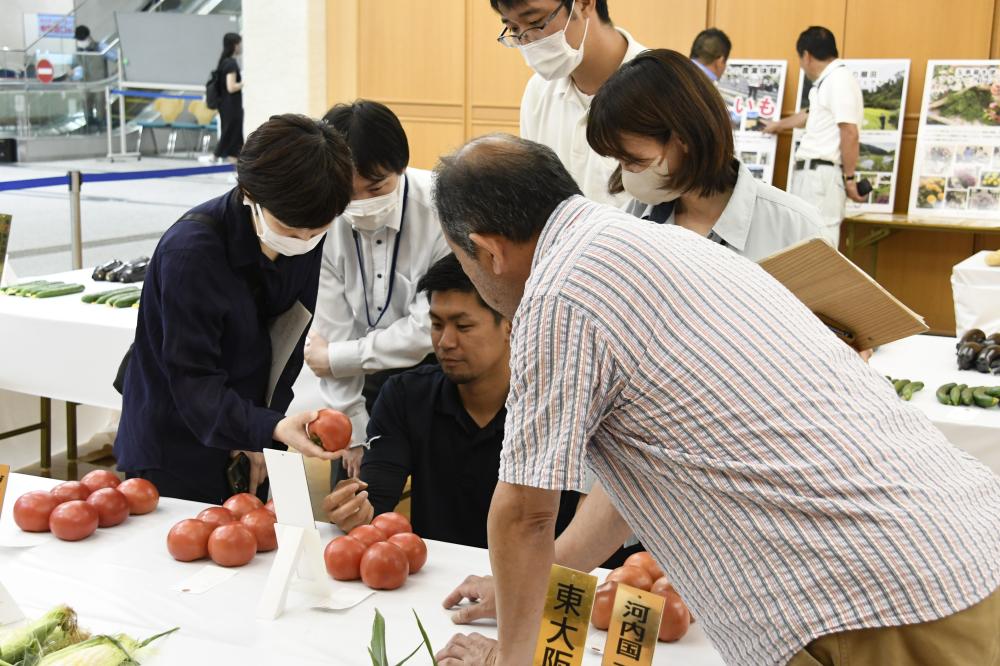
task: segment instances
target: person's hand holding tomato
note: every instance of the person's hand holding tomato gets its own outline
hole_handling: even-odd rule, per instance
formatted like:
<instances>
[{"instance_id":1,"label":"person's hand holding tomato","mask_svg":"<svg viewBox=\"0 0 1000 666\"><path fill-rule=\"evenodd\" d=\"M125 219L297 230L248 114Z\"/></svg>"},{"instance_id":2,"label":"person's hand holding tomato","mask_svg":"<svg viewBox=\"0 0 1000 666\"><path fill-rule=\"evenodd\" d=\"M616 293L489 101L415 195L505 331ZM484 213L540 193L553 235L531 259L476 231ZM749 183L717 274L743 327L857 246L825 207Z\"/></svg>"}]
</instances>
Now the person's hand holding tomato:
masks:
<instances>
[{"instance_id":1,"label":"person's hand holding tomato","mask_svg":"<svg viewBox=\"0 0 1000 666\"><path fill-rule=\"evenodd\" d=\"M464 599L473 603L460 607L452 616L452 621L456 624L469 624L481 619L496 619L496 613L494 580L492 576L468 576L460 585L447 596L443 602L444 608L449 609L459 605Z\"/></svg>"},{"instance_id":2,"label":"person's hand holding tomato","mask_svg":"<svg viewBox=\"0 0 1000 666\"><path fill-rule=\"evenodd\" d=\"M346 533L359 526L369 524L374 516L374 508L368 499L367 484L357 479L353 478L340 481L335 488L322 502L323 511L329 521Z\"/></svg>"},{"instance_id":3,"label":"person's hand holding tomato","mask_svg":"<svg viewBox=\"0 0 1000 666\"><path fill-rule=\"evenodd\" d=\"M277 425L272 436L274 440L284 444L292 450L296 450L304 456L318 458L324 460L337 460L343 455L343 451L332 452L325 450L310 439L307 433L306 426L317 418L319 412L311 411L285 417Z\"/></svg>"}]
</instances>

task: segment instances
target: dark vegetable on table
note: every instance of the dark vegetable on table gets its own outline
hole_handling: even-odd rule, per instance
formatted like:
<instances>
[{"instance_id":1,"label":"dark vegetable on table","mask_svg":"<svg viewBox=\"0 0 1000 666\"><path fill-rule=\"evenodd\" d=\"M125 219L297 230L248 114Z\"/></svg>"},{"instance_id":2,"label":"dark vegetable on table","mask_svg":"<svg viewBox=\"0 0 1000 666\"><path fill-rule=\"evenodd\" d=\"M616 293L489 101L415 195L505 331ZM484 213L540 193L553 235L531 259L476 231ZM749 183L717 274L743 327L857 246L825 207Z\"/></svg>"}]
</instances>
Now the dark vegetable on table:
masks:
<instances>
[{"instance_id":1,"label":"dark vegetable on table","mask_svg":"<svg viewBox=\"0 0 1000 666\"><path fill-rule=\"evenodd\" d=\"M976 370L981 373L986 373L990 372L991 366L996 359L1000 356L1000 345L993 345L985 346L976 357Z\"/></svg>"},{"instance_id":2,"label":"dark vegetable on table","mask_svg":"<svg viewBox=\"0 0 1000 666\"><path fill-rule=\"evenodd\" d=\"M976 342L967 342L958 347L957 356L958 369L963 370L973 369L975 365L977 356L983 350L983 345Z\"/></svg>"},{"instance_id":3,"label":"dark vegetable on table","mask_svg":"<svg viewBox=\"0 0 1000 666\"><path fill-rule=\"evenodd\" d=\"M982 330L978 329L972 329L968 331L961 337L957 346L958 347L967 342L982 343L986 336Z\"/></svg>"}]
</instances>

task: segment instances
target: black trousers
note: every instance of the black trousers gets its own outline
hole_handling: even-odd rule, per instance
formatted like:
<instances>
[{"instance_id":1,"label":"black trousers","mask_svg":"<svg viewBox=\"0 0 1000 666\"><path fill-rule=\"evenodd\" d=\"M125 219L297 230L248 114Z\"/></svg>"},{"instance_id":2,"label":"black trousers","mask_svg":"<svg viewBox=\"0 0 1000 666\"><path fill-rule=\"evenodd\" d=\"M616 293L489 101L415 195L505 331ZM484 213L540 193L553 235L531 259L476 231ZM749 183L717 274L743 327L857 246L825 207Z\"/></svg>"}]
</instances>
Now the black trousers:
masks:
<instances>
[{"instance_id":1,"label":"black trousers","mask_svg":"<svg viewBox=\"0 0 1000 666\"><path fill-rule=\"evenodd\" d=\"M242 149L244 141L243 126L244 112L242 106L231 105L227 103L220 104L219 112L221 128L221 133L214 153L216 157L237 157Z\"/></svg>"}]
</instances>

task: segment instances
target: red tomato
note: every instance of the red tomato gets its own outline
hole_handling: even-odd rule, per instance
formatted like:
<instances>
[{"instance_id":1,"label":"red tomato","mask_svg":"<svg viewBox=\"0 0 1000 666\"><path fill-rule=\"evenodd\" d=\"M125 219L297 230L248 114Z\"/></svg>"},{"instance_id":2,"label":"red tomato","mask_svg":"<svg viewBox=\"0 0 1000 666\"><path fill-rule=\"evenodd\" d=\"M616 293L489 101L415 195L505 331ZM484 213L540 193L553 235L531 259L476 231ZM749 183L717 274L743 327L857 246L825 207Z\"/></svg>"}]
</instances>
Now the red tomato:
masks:
<instances>
[{"instance_id":1,"label":"red tomato","mask_svg":"<svg viewBox=\"0 0 1000 666\"><path fill-rule=\"evenodd\" d=\"M603 583L603 584L597 587L591 617L591 623L596 629L607 630L609 626L616 593L617 593L618 583L613 581Z\"/></svg>"},{"instance_id":2,"label":"red tomato","mask_svg":"<svg viewBox=\"0 0 1000 666\"><path fill-rule=\"evenodd\" d=\"M174 559L184 562L192 561L208 557L208 540L215 528L213 525L196 519L185 519L174 525L168 533L167 538L168 551Z\"/></svg>"},{"instance_id":3,"label":"red tomato","mask_svg":"<svg viewBox=\"0 0 1000 666\"><path fill-rule=\"evenodd\" d=\"M116 488L121 482L119 478L112 472L108 470L94 470L84 476L80 481L87 489L91 494L103 488Z\"/></svg>"},{"instance_id":4,"label":"red tomato","mask_svg":"<svg viewBox=\"0 0 1000 666\"><path fill-rule=\"evenodd\" d=\"M114 488L106 487L97 490L90 495L86 501L97 510L99 517L99 527L105 528L115 526L123 522L129 516L129 505L126 496Z\"/></svg>"},{"instance_id":5,"label":"red tomato","mask_svg":"<svg viewBox=\"0 0 1000 666\"><path fill-rule=\"evenodd\" d=\"M276 549L278 545L275 527L276 519L275 515L262 506L241 517L241 524L253 533L257 544L257 552L267 552Z\"/></svg>"},{"instance_id":6,"label":"red tomato","mask_svg":"<svg viewBox=\"0 0 1000 666\"><path fill-rule=\"evenodd\" d=\"M97 529L99 521L98 511L93 506L82 500L73 500L62 503L53 509L49 519L49 527L51 532L60 539L68 541L77 541L88 537Z\"/></svg>"},{"instance_id":7,"label":"red tomato","mask_svg":"<svg viewBox=\"0 0 1000 666\"><path fill-rule=\"evenodd\" d=\"M365 544L350 536L340 536L330 541L324 551L324 557L326 568L330 576L337 580L344 581L356 580L360 578L360 562L367 548Z\"/></svg>"},{"instance_id":8,"label":"red tomato","mask_svg":"<svg viewBox=\"0 0 1000 666\"><path fill-rule=\"evenodd\" d=\"M685 635L690 623L690 614L684 602L676 593L668 592L665 596L665 603L658 636L658 640L666 642L677 641Z\"/></svg>"},{"instance_id":9,"label":"red tomato","mask_svg":"<svg viewBox=\"0 0 1000 666\"><path fill-rule=\"evenodd\" d=\"M213 530L208 540L208 552L212 560L218 565L228 567L243 566L253 559L257 549L256 540L250 530L240 524L225 524Z\"/></svg>"},{"instance_id":10,"label":"red tomato","mask_svg":"<svg viewBox=\"0 0 1000 666\"><path fill-rule=\"evenodd\" d=\"M633 554L626 559L624 563L625 566L636 566L647 571L653 580L656 581L664 576L664 572L649 552L642 551Z\"/></svg>"},{"instance_id":11,"label":"red tomato","mask_svg":"<svg viewBox=\"0 0 1000 666\"><path fill-rule=\"evenodd\" d=\"M367 548L378 542L386 541L386 535L378 528L373 525L361 525L350 531L348 535L362 542Z\"/></svg>"},{"instance_id":12,"label":"red tomato","mask_svg":"<svg viewBox=\"0 0 1000 666\"><path fill-rule=\"evenodd\" d=\"M146 479L132 478L121 483L116 489L126 496L129 506L130 515L141 515L149 513L157 508L160 495L154 484Z\"/></svg>"},{"instance_id":13,"label":"red tomato","mask_svg":"<svg viewBox=\"0 0 1000 666\"><path fill-rule=\"evenodd\" d=\"M264 505L264 508L271 512L271 513L276 515L276 511L273 498Z\"/></svg>"},{"instance_id":14,"label":"red tomato","mask_svg":"<svg viewBox=\"0 0 1000 666\"><path fill-rule=\"evenodd\" d=\"M216 527L235 522L237 520L233 514L228 509L221 507L210 507L199 513L195 518Z\"/></svg>"},{"instance_id":15,"label":"red tomato","mask_svg":"<svg viewBox=\"0 0 1000 666\"><path fill-rule=\"evenodd\" d=\"M50 491L52 495L60 503L76 500L86 500L90 493L89 489L81 483L76 481L67 481L56 486Z\"/></svg>"},{"instance_id":16,"label":"red tomato","mask_svg":"<svg viewBox=\"0 0 1000 666\"><path fill-rule=\"evenodd\" d=\"M387 538L400 533L412 533L412 527L410 522L404 515L394 512L388 512L375 517L371 524L381 530Z\"/></svg>"},{"instance_id":17,"label":"red tomato","mask_svg":"<svg viewBox=\"0 0 1000 666\"><path fill-rule=\"evenodd\" d=\"M392 535L388 538L388 542L394 544L404 551L407 557L409 566L409 574L417 573L424 565L427 559L427 547L423 540L417 535L411 532L404 532Z\"/></svg>"},{"instance_id":18,"label":"red tomato","mask_svg":"<svg viewBox=\"0 0 1000 666\"><path fill-rule=\"evenodd\" d=\"M361 558L360 571L362 581L372 589L391 590L396 589L403 585L408 575L408 559L403 550L394 544L386 542L380 542L374 544L367 549Z\"/></svg>"},{"instance_id":19,"label":"red tomato","mask_svg":"<svg viewBox=\"0 0 1000 666\"><path fill-rule=\"evenodd\" d=\"M605 582L614 581L618 581L625 584L645 591L649 591L653 583L653 579L646 570L638 567L625 565L614 570L607 577Z\"/></svg>"},{"instance_id":20,"label":"red tomato","mask_svg":"<svg viewBox=\"0 0 1000 666\"><path fill-rule=\"evenodd\" d=\"M650 590L651 593L661 596L665 596L669 592L677 594L676 590L665 576L657 579L652 586Z\"/></svg>"},{"instance_id":21,"label":"red tomato","mask_svg":"<svg viewBox=\"0 0 1000 666\"><path fill-rule=\"evenodd\" d=\"M51 513L60 503L51 493L44 491L31 491L20 496L14 504L13 512L14 520L20 529L27 532L49 532L49 518Z\"/></svg>"},{"instance_id":22,"label":"red tomato","mask_svg":"<svg viewBox=\"0 0 1000 666\"><path fill-rule=\"evenodd\" d=\"M236 520L241 520L244 516L252 511L263 507L263 502L257 497L249 493L239 493L227 499L223 506L231 512Z\"/></svg>"},{"instance_id":23,"label":"red tomato","mask_svg":"<svg viewBox=\"0 0 1000 666\"><path fill-rule=\"evenodd\" d=\"M328 451L338 451L348 447L351 441L353 429L350 419L343 413L332 409L320 409L316 419L309 423L307 427L307 434L314 442Z\"/></svg>"}]
</instances>

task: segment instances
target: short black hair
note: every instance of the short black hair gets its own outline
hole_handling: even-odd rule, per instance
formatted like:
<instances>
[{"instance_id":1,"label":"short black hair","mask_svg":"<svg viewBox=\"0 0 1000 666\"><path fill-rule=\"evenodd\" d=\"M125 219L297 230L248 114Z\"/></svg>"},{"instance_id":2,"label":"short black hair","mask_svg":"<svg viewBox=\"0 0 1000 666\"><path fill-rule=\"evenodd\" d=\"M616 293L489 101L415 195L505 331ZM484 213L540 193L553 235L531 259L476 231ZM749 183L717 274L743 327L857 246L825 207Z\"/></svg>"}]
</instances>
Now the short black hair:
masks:
<instances>
[{"instance_id":1,"label":"short black hair","mask_svg":"<svg viewBox=\"0 0 1000 666\"><path fill-rule=\"evenodd\" d=\"M807 50L815 58L821 61L830 60L839 57L835 36L829 29L819 26L811 26L799 35L796 45L796 51L801 58Z\"/></svg>"},{"instance_id":2,"label":"short black hair","mask_svg":"<svg viewBox=\"0 0 1000 666\"><path fill-rule=\"evenodd\" d=\"M407 136L398 118L387 106L375 101L360 99L350 104L339 104L331 108L322 119L343 135L351 149L353 161L358 174L367 180L378 180L391 173L402 173L408 165L410 156Z\"/></svg>"},{"instance_id":3,"label":"short black hair","mask_svg":"<svg viewBox=\"0 0 1000 666\"><path fill-rule=\"evenodd\" d=\"M342 214L351 199L353 190L353 169L349 148L343 137L324 122L296 114L274 115L250 135L238 157L236 170L239 186L250 199L271 212L284 224L297 228L321 228Z\"/></svg>"},{"instance_id":4,"label":"short black hair","mask_svg":"<svg viewBox=\"0 0 1000 666\"><path fill-rule=\"evenodd\" d=\"M452 253L435 262L420 279L417 284L417 292L426 292L429 303L434 292L457 291L463 293L473 293L481 305L492 313L497 324L503 319L502 315L491 307L484 301L472 282L462 268L456 256Z\"/></svg>"},{"instance_id":5,"label":"short black hair","mask_svg":"<svg viewBox=\"0 0 1000 666\"><path fill-rule=\"evenodd\" d=\"M469 254L475 256L476 247L469 237L471 233L495 234L516 242L526 242L541 231L556 208L569 197L582 193L556 154L546 146L508 134L489 134L472 140L457 151L441 159L435 170L434 200L443 229L447 237Z\"/></svg>"},{"instance_id":6,"label":"short black hair","mask_svg":"<svg viewBox=\"0 0 1000 666\"><path fill-rule=\"evenodd\" d=\"M696 37L691 48L690 58L698 60L704 64L708 64L715 61L721 57L728 60L732 49L732 42L724 32L716 28L709 28L700 32Z\"/></svg>"},{"instance_id":7,"label":"short black hair","mask_svg":"<svg viewBox=\"0 0 1000 666\"><path fill-rule=\"evenodd\" d=\"M491 7L495 12L500 13L502 8L509 9L515 8L524 4L526 0L490 0ZM612 23L609 13L607 0L596 0L595 5L595 9L598 17L601 22L607 24ZM561 0L563 5L569 10L574 0Z\"/></svg>"},{"instance_id":8,"label":"short black hair","mask_svg":"<svg viewBox=\"0 0 1000 666\"><path fill-rule=\"evenodd\" d=\"M75 40L80 41L84 40L90 37L91 32L88 26L84 25L80 25L75 28L74 36L75 34Z\"/></svg>"}]
</instances>

